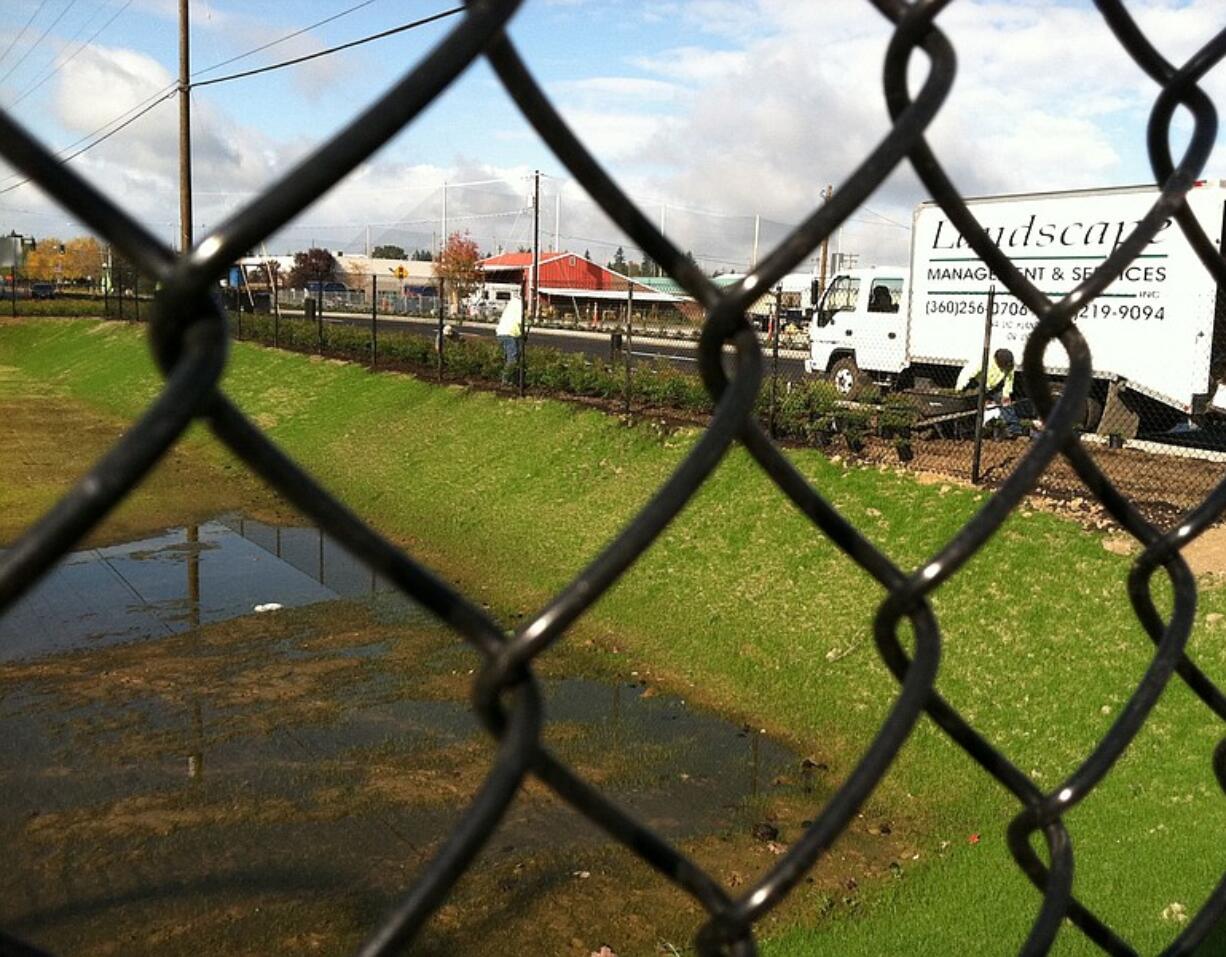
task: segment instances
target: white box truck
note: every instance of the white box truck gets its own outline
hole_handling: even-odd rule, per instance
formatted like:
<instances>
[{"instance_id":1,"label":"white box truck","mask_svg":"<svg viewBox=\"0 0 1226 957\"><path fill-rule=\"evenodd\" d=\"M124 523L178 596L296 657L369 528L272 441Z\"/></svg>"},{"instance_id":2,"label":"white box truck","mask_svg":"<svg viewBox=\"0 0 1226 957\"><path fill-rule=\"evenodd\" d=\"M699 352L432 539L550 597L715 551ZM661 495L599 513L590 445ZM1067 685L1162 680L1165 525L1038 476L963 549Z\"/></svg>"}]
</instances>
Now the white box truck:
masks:
<instances>
[{"instance_id":1,"label":"white box truck","mask_svg":"<svg viewBox=\"0 0 1226 957\"><path fill-rule=\"evenodd\" d=\"M964 366L981 362L989 288L997 287L990 348L1010 348L1019 362L1036 319L981 262L938 205L930 202L918 205L913 218L910 267L858 269L832 276L811 321L808 371L828 374L844 394L869 380L888 388L951 386ZM1143 251L1076 320L1091 349L1095 381L1082 425L1132 437L1142 420L1163 425L1226 414L1226 391L1219 387L1226 369L1226 294L1205 269L1176 223L1168 220ZM1118 247L1154 203L1159 191L1150 186L974 198L967 204L990 236L1031 282L1053 299L1071 291ZM1226 223L1226 182L1200 182L1188 195L1189 205L1220 252ZM1057 378L1068 370L1063 350L1054 343L1045 355L1045 370Z\"/></svg>"}]
</instances>

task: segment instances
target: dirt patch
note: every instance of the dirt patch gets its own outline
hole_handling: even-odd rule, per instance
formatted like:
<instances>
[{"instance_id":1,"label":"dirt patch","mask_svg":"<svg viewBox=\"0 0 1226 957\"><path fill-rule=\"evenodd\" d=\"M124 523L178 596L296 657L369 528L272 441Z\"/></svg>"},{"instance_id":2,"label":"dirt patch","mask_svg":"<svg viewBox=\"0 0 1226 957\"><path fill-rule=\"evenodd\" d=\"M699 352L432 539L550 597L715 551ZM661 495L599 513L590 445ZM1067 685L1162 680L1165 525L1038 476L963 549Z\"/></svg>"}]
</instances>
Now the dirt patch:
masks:
<instances>
[{"instance_id":1,"label":"dirt patch","mask_svg":"<svg viewBox=\"0 0 1226 957\"><path fill-rule=\"evenodd\" d=\"M1182 549L1182 554L1195 575L1226 576L1226 526L1219 525L1209 529Z\"/></svg>"},{"instance_id":2,"label":"dirt patch","mask_svg":"<svg viewBox=\"0 0 1226 957\"><path fill-rule=\"evenodd\" d=\"M1226 577L1226 526L1218 525L1209 529L1184 547L1181 553L1195 576ZM1141 544L1135 539L1125 534L1113 534L1105 537L1102 542L1103 548L1112 553L1123 556L1135 556L1141 553Z\"/></svg>"},{"instance_id":3,"label":"dirt patch","mask_svg":"<svg viewBox=\"0 0 1226 957\"><path fill-rule=\"evenodd\" d=\"M1119 534L1105 536L1102 541L1103 548L1110 553L1123 556L1129 556L1137 553L1140 547L1138 542L1130 536Z\"/></svg>"}]
</instances>

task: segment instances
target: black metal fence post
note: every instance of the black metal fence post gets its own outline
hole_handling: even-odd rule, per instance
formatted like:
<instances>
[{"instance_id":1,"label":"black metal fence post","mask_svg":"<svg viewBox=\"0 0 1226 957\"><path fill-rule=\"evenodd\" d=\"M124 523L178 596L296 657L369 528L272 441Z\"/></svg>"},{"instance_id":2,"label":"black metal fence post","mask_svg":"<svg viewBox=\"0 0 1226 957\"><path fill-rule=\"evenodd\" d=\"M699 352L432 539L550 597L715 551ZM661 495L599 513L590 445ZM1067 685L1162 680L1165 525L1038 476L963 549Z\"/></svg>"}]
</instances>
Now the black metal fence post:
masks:
<instances>
[{"instance_id":1,"label":"black metal fence post","mask_svg":"<svg viewBox=\"0 0 1226 957\"><path fill-rule=\"evenodd\" d=\"M632 396L632 354L631 349L632 341L633 301L633 286L628 283L627 292L626 321L623 348L623 355L625 375L624 388L624 411L628 416L631 412Z\"/></svg>"},{"instance_id":2,"label":"black metal fence post","mask_svg":"<svg viewBox=\"0 0 1226 957\"><path fill-rule=\"evenodd\" d=\"M316 311L318 349L318 354L322 356L324 352L324 331L323 327L324 295L323 291L324 281L321 276Z\"/></svg>"},{"instance_id":3,"label":"black metal fence post","mask_svg":"<svg viewBox=\"0 0 1226 957\"><path fill-rule=\"evenodd\" d=\"M443 382L444 368L444 334L445 300L446 287L444 278L439 277L439 293L437 313L437 333L436 337L437 349L437 378L439 382Z\"/></svg>"},{"instance_id":4,"label":"black metal fence post","mask_svg":"<svg viewBox=\"0 0 1226 957\"><path fill-rule=\"evenodd\" d=\"M274 347L279 347L279 322L280 318L279 295L279 268L275 271L269 266L265 266L268 269L271 288L272 306L274 319L273 340Z\"/></svg>"},{"instance_id":5,"label":"black metal fence post","mask_svg":"<svg viewBox=\"0 0 1226 957\"><path fill-rule=\"evenodd\" d=\"M782 314L782 285L776 287L772 340L772 371L770 385L769 418L769 433L772 438L777 437L776 423L777 395L779 368L779 342Z\"/></svg>"},{"instance_id":6,"label":"black metal fence post","mask_svg":"<svg viewBox=\"0 0 1226 957\"><path fill-rule=\"evenodd\" d=\"M517 355L517 387L518 395L521 399L525 395L526 377L526 350L527 328L529 313L527 309L522 309L521 314L519 341L519 347Z\"/></svg>"},{"instance_id":7,"label":"black metal fence post","mask_svg":"<svg viewBox=\"0 0 1226 957\"><path fill-rule=\"evenodd\" d=\"M973 455L971 473L972 484L978 484L980 480L981 452L987 389L986 383L990 351L990 344L996 286L992 285L989 289L985 313L985 322L981 364L979 374L979 378Z\"/></svg>"},{"instance_id":8,"label":"black metal fence post","mask_svg":"<svg viewBox=\"0 0 1226 957\"><path fill-rule=\"evenodd\" d=\"M377 310L378 306L377 293L378 275L372 275L372 296L371 319L371 369L374 370L377 366L377 350L378 346L377 333Z\"/></svg>"}]
</instances>

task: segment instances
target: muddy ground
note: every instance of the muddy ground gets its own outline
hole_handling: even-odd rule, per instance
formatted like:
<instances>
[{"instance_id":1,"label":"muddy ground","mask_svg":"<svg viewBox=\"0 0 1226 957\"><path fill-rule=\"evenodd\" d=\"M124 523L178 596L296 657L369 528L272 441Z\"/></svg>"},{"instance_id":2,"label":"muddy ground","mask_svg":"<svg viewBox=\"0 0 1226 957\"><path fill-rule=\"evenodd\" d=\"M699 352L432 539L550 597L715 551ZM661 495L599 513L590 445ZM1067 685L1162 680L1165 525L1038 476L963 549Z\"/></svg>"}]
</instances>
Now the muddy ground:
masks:
<instances>
[{"instance_id":1,"label":"muddy ground","mask_svg":"<svg viewBox=\"0 0 1226 957\"><path fill-rule=\"evenodd\" d=\"M0 666L5 695L0 711L0 839L8 856L0 894L0 925L61 953L350 953L434 851L489 767L493 748L466 708L475 656L444 632L402 612L386 596L373 603L340 602L241 618L180 635ZM554 673L545 685L555 712L546 739L566 761L736 888L770 865L830 792L824 771L753 731L725 726L635 682L570 678ZM684 949L701 916L694 904L567 809L540 784L530 782L483 856L432 924L417 953L589 953L608 943L621 955ZM905 823L863 819L777 919L788 922L855 905L858 884L897 874L911 852ZM576 702L600 699L594 714L575 713ZM722 770L704 750L733 765Z\"/></svg>"}]
</instances>

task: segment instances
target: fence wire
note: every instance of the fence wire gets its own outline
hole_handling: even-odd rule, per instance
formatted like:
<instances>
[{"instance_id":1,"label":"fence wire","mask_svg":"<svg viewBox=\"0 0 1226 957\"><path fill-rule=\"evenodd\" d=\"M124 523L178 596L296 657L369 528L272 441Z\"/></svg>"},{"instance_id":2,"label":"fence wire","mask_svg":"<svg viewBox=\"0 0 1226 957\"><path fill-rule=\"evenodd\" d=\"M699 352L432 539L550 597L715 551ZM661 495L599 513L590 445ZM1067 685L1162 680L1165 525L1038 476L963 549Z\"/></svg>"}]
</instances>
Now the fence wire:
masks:
<instances>
[{"instance_id":1,"label":"fence wire","mask_svg":"<svg viewBox=\"0 0 1226 957\"><path fill-rule=\"evenodd\" d=\"M9 608L132 489L196 419L203 419L227 446L326 532L467 639L485 659L471 690L477 713L499 746L485 781L436 855L358 951L364 957L398 952L416 937L493 834L529 774L699 902L708 916L695 941L700 954L754 954L754 925L782 901L847 828L924 713L1017 799L1018 810L1007 831L1010 853L1037 890L1036 913L1021 954L1048 954L1065 918L1106 954L1132 954L1132 946L1073 895L1074 849L1063 818L1093 791L1140 730L1166 685L1176 675L1219 717L1226 721L1226 697L1184 652L1194 618L1197 587L1179 551L1226 511L1226 480L1165 532L1149 523L1107 477L1078 438L1078 420L1091 387L1092 356L1073 320L1173 217L1217 283L1226 281L1226 265L1184 202L1215 144L1217 112L1197 82L1226 55L1226 30L1179 67L1165 61L1118 0L1095 0L1114 36L1158 87L1147 146L1160 195L1130 236L1074 292L1054 302L1029 282L982 230L923 137L955 79L955 52L934 21L951 0L869 0L894 26L882 77L893 128L844 183L741 282L721 291L638 210L559 116L504 32L519 0L473 0L462 22L412 71L305 163L181 258L68 168L4 113L0 113L0 154L161 285L149 318L152 349L167 381L136 424L53 509L0 558L0 613ZM693 449L633 521L554 599L510 636L476 603L363 523L277 448L217 387L227 361L226 317L214 291L229 264L299 213L423 111L461 72L484 55L537 133L619 227L705 308L698 364L716 409ZM887 591L872 624L876 647L900 686L888 714L856 766L800 839L736 897L701 867L614 804L542 745L542 695L531 666L640 556L699 489L734 442L740 442L792 503ZM792 270L860 206L900 163L908 160L945 214L1001 284L1038 318L1021 360L1026 388L1044 425L992 496L947 545L913 571L902 570L839 514L791 465L753 418L764 370L761 345L745 314L756 299ZM1013 765L934 689L943 636L927 597L975 555L1059 455L1110 514L1144 546L1129 575L1129 599L1156 648L1150 664L1119 716L1083 764L1049 790ZM1226 911L1226 876L1164 952L1187 955L1201 943ZM1058 398L1041 370L1045 347L1058 340L1068 355L1068 373ZM1176 162L1167 143L1172 115L1181 106L1195 117L1186 154ZM1150 580L1161 569L1174 595L1165 617L1150 598ZM929 65L917 97L909 94L908 67L918 50ZM41 950L0 934L0 950L8 954L41 954ZM1226 740L1214 752L1214 774L1226 791ZM737 352L731 378L720 358L725 344ZM1036 835L1045 843L1046 861L1031 843ZM914 634L909 653L899 632Z\"/></svg>"}]
</instances>

